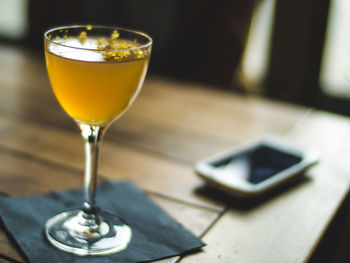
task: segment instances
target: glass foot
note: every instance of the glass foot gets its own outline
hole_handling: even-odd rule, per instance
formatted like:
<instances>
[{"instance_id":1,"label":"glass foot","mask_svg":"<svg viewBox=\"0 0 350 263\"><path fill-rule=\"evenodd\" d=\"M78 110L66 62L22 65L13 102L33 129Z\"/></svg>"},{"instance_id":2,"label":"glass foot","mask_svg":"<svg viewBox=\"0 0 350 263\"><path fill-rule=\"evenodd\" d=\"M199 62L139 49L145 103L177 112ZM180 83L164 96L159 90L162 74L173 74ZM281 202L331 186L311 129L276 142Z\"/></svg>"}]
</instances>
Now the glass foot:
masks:
<instances>
[{"instance_id":1,"label":"glass foot","mask_svg":"<svg viewBox=\"0 0 350 263\"><path fill-rule=\"evenodd\" d=\"M94 215L87 214L80 210L71 210L57 215L47 221L45 228L46 237L51 244L57 248L66 252L81 256L94 255L105 255L119 252L125 249L128 245L131 239L132 233L130 227L124 224L120 224L120 220L116 217L110 214L102 213L98 214L98 218Z\"/></svg>"}]
</instances>

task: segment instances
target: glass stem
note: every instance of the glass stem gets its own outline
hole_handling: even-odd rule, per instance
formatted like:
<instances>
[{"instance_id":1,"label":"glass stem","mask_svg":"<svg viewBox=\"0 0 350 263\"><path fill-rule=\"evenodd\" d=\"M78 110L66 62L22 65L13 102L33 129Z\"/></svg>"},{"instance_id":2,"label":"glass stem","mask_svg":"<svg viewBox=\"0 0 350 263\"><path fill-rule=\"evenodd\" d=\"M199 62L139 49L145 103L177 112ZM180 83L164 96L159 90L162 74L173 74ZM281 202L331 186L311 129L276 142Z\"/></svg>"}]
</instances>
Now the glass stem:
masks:
<instances>
[{"instance_id":1,"label":"glass stem","mask_svg":"<svg viewBox=\"0 0 350 263\"><path fill-rule=\"evenodd\" d=\"M92 126L80 123L79 126L80 127L82 136L85 142L85 168L84 191L84 195L85 201L83 205L84 211L87 215L94 216L96 221L98 219L96 216L96 200L95 202L96 194L97 182L98 172L99 150L99 144L104 132L105 128L106 127Z\"/></svg>"}]
</instances>

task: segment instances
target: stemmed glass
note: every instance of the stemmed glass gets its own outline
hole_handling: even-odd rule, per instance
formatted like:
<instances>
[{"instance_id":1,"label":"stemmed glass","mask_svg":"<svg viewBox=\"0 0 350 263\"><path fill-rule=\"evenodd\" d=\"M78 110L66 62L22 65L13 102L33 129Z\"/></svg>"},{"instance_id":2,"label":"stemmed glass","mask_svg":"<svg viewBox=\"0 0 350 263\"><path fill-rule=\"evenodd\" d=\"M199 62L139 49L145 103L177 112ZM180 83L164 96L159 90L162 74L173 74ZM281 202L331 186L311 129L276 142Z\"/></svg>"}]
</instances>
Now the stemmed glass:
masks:
<instances>
[{"instance_id":1,"label":"stemmed glass","mask_svg":"<svg viewBox=\"0 0 350 263\"><path fill-rule=\"evenodd\" d=\"M134 100L141 89L148 67L152 44L152 39L145 33L120 28L88 25L89 26L72 26L60 27L49 30L44 34L46 64L51 86L58 101L68 115L74 119L80 128L82 136L85 142L85 154L86 158L84 187L85 201L80 210L71 210L60 213L47 221L45 228L46 237L53 246L67 252L82 256L89 255L104 255L118 252L126 248L131 239L132 231L130 227L119 218L98 208L95 201L97 181L99 143L108 126L125 112Z\"/></svg>"}]
</instances>

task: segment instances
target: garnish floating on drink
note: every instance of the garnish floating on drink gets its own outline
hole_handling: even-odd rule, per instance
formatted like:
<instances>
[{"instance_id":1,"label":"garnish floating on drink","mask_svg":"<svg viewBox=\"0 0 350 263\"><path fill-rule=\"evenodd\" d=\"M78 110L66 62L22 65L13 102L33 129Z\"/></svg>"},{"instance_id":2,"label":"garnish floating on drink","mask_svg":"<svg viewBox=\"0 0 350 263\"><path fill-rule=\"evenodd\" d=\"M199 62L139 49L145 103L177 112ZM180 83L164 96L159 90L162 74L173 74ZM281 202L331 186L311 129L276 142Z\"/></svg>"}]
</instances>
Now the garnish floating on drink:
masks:
<instances>
[{"instance_id":1,"label":"garnish floating on drink","mask_svg":"<svg viewBox=\"0 0 350 263\"><path fill-rule=\"evenodd\" d=\"M120 61L132 59L141 59L145 57L150 52L145 52L138 48L140 46L137 42L129 40L119 39L120 35L119 30L114 30L111 34L109 38L103 37L89 36L88 32L92 30L92 26L87 26L85 30L81 31L78 37L73 40L71 36L69 39L65 33L61 39L59 36L55 36L55 41L60 43L64 45L73 45L78 48L96 48L97 51L100 51L101 57L106 61Z\"/></svg>"},{"instance_id":2,"label":"garnish floating on drink","mask_svg":"<svg viewBox=\"0 0 350 263\"><path fill-rule=\"evenodd\" d=\"M112 31L109 36L101 37L94 35L93 28L88 28L77 33L76 37L71 35L67 37L66 33L62 31L62 37L54 37L55 44L49 44L46 50L46 58L48 66L48 70L53 89L58 100L67 113L73 118L82 122L95 125L103 125L114 119L122 113L132 102L137 94L144 77L149 62L150 48L141 47L141 44L136 41L120 37L120 33L116 30Z\"/></svg>"}]
</instances>

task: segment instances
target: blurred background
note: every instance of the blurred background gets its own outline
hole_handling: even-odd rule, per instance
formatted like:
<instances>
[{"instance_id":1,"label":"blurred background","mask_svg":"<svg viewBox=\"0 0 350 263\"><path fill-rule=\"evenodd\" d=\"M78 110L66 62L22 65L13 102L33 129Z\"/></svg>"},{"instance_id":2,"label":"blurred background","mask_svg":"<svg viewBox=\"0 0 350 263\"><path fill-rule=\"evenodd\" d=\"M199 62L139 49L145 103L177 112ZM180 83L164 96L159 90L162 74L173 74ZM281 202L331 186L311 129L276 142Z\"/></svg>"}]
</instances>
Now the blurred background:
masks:
<instances>
[{"instance_id":1,"label":"blurred background","mask_svg":"<svg viewBox=\"0 0 350 263\"><path fill-rule=\"evenodd\" d=\"M343 114L350 115L350 29L350 0L288 0L284 1L266 0L221 0L217 1L197 0L150 0L146 1L136 0L121 1L93 0L0 0L0 44L20 46L41 52L43 44L42 35L43 31L51 26L70 24L92 24L115 25L143 30L151 34L154 40L150 73L188 81L202 82L214 87L242 93L252 93L271 98L314 107Z\"/></svg>"}]
</instances>

